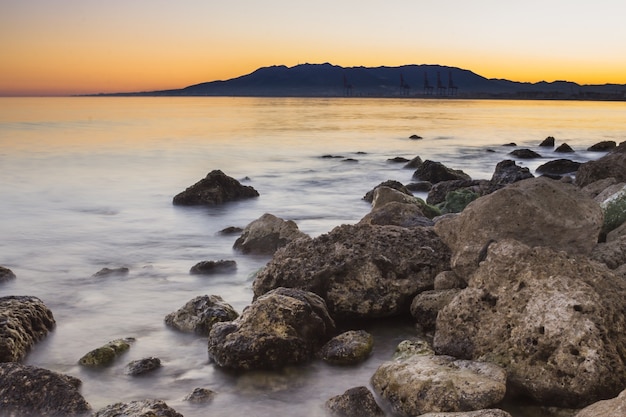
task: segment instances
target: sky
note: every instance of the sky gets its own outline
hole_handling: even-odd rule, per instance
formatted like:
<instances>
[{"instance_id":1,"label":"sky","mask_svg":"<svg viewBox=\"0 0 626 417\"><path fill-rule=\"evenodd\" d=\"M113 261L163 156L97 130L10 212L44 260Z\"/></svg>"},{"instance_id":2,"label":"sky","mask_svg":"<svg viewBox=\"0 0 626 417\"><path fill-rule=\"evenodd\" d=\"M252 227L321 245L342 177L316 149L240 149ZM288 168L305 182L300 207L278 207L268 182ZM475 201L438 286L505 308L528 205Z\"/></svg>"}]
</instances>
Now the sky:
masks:
<instances>
[{"instance_id":1,"label":"sky","mask_svg":"<svg viewBox=\"0 0 626 417\"><path fill-rule=\"evenodd\" d=\"M485 77L527 82L566 80L583 84L626 83L626 1L617 0L330 0L0 0L0 96L25 95L65 95L109 92L148 91L183 87L202 82L228 79L244 75L264 66L327 62L343 66L398 66L408 64L441 64L470 70Z\"/></svg>"}]
</instances>

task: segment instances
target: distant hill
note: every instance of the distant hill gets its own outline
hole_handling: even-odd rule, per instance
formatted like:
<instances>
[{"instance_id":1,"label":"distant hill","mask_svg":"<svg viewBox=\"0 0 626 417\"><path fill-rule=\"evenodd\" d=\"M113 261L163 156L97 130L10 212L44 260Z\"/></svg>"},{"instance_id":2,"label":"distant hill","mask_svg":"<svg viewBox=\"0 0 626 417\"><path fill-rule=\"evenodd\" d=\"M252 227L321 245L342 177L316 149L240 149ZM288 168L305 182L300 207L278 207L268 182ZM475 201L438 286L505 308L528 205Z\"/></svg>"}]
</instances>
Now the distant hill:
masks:
<instances>
[{"instance_id":1,"label":"distant hill","mask_svg":"<svg viewBox=\"0 0 626 417\"><path fill-rule=\"evenodd\" d=\"M407 65L395 67L343 67L325 63L323 64L303 64L291 67L283 66L273 66L260 68L249 74L227 80L201 83L178 89L146 92L111 94L106 95L129 96L247 96L290 97L340 97L344 96L365 97L441 97L479 98L564 99L626 100L626 85L607 84L603 85L582 85L565 81L530 83L523 83L500 79L488 79L465 69L438 65Z\"/></svg>"}]
</instances>

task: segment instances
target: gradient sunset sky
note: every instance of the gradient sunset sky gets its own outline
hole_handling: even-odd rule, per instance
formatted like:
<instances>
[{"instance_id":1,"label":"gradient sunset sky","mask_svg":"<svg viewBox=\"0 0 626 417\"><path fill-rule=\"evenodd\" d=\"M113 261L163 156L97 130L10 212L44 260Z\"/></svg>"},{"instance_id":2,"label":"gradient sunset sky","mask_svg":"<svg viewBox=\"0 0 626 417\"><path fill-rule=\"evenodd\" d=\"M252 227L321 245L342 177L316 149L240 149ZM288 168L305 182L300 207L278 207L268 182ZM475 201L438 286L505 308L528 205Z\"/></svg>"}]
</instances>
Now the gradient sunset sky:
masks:
<instances>
[{"instance_id":1,"label":"gradient sunset sky","mask_svg":"<svg viewBox=\"0 0 626 417\"><path fill-rule=\"evenodd\" d=\"M565 80L583 84L626 83L626 3L622 0L441 0L314 0L0 0L0 95L52 95L153 90L185 87L196 83L231 78L249 73L262 66L328 62L343 66L397 66L405 64L442 64L471 70L485 77L527 82Z\"/></svg>"}]
</instances>

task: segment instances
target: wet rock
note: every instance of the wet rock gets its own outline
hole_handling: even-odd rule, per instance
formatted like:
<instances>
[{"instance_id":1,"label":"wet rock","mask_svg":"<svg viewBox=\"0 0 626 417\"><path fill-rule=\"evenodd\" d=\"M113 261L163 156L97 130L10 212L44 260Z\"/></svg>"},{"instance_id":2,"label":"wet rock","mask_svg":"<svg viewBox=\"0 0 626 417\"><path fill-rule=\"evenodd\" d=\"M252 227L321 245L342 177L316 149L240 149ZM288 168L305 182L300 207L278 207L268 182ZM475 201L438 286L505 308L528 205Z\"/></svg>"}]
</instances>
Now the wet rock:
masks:
<instances>
[{"instance_id":1,"label":"wet rock","mask_svg":"<svg viewBox=\"0 0 626 417\"><path fill-rule=\"evenodd\" d=\"M212 170L206 177L177 195L173 199L173 205L217 205L232 201L250 198L258 197L259 193L251 186L245 186L235 179L226 175L221 170Z\"/></svg>"},{"instance_id":2,"label":"wet rock","mask_svg":"<svg viewBox=\"0 0 626 417\"><path fill-rule=\"evenodd\" d=\"M534 176L527 167L518 166L513 160L503 160L496 165L494 172L490 181L495 185L507 185L526 179L533 178Z\"/></svg>"},{"instance_id":3,"label":"wet rock","mask_svg":"<svg viewBox=\"0 0 626 417\"><path fill-rule=\"evenodd\" d=\"M416 355L434 355L435 353L433 348L431 344L427 341L423 339L416 339L414 340L404 340L398 344L394 352L393 356L393 360L404 360L412 357Z\"/></svg>"},{"instance_id":4,"label":"wet rock","mask_svg":"<svg viewBox=\"0 0 626 417\"><path fill-rule=\"evenodd\" d=\"M91 408L80 392L81 381L77 378L36 367L8 362L10 363L0 363L0 414L4 416L81 416L88 412Z\"/></svg>"},{"instance_id":5,"label":"wet rock","mask_svg":"<svg viewBox=\"0 0 626 417\"><path fill-rule=\"evenodd\" d=\"M353 388L349 389L342 394L331 398L326 402L325 406L332 417L383 417L386 415L376 402L374 397L367 387L363 386Z\"/></svg>"},{"instance_id":6,"label":"wet rock","mask_svg":"<svg viewBox=\"0 0 626 417\"><path fill-rule=\"evenodd\" d=\"M508 142L510 143L506 143L501 146L508 147L514 147L518 145L514 142Z\"/></svg>"},{"instance_id":7,"label":"wet rock","mask_svg":"<svg viewBox=\"0 0 626 417\"><path fill-rule=\"evenodd\" d=\"M359 224L338 226L328 233L307 241L299 240L278 251L263 270L258 273L253 284L254 293L257 297L274 288L281 287L292 287L314 292L325 300L333 316L339 320L359 318L377 318L408 314L411 301L417 293L432 288L435 275L449 268L449 250L430 228L404 228L396 226L380 226Z\"/></svg>"},{"instance_id":8,"label":"wet rock","mask_svg":"<svg viewBox=\"0 0 626 417\"><path fill-rule=\"evenodd\" d=\"M114 268L112 269L106 267L104 268L92 275L92 277L100 278L104 277L117 276L121 276L126 275L129 273L129 269L125 267Z\"/></svg>"},{"instance_id":9,"label":"wet rock","mask_svg":"<svg viewBox=\"0 0 626 417\"><path fill-rule=\"evenodd\" d=\"M446 196L444 202L439 205L442 214L453 213L458 213L464 210L467 205L479 197L479 194L475 192L470 189L461 189L449 192Z\"/></svg>"},{"instance_id":10,"label":"wet rock","mask_svg":"<svg viewBox=\"0 0 626 417\"><path fill-rule=\"evenodd\" d=\"M614 177L619 182L626 182L626 142L622 142L619 146L607 154L597 160L587 162L581 165L576 176L576 184L583 187L596 181L606 178Z\"/></svg>"},{"instance_id":11,"label":"wet rock","mask_svg":"<svg viewBox=\"0 0 626 417\"><path fill-rule=\"evenodd\" d=\"M432 189L433 185L433 184L427 181L418 181L416 182L412 182L406 185L406 187L409 191L414 192L428 192Z\"/></svg>"},{"instance_id":12,"label":"wet rock","mask_svg":"<svg viewBox=\"0 0 626 417\"><path fill-rule=\"evenodd\" d=\"M511 155L517 157L515 158L524 159L533 159L542 158L542 156L536 152L529 149L518 149L508 153Z\"/></svg>"},{"instance_id":13,"label":"wet rock","mask_svg":"<svg viewBox=\"0 0 626 417\"><path fill-rule=\"evenodd\" d=\"M511 417L511 414L503 410L497 409L483 409L485 410L469 411L465 412L439 413L427 413L420 416L421 417Z\"/></svg>"},{"instance_id":14,"label":"wet rock","mask_svg":"<svg viewBox=\"0 0 626 417\"><path fill-rule=\"evenodd\" d=\"M393 180L388 180L381 183L375 187L371 190L367 192L363 198L366 201L372 203L374 199L374 195L377 190L382 187L389 188L396 190L408 196L413 196L410 190L409 190L401 183L397 181Z\"/></svg>"},{"instance_id":15,"label":"wet rock","mask_svg":"<svg viewBox=\"0 0 626 417\"><path fill-rule=\"evenodd\" d=\"M564 174L573 173L577 171L581 164L580 162L576 162L568 159L556 159L558 160L553 160L539 166L536 171L541 174L554 175L560 175Z\"/></svg>"},{"instance_id":16,"label":"wet rock","mask_svg":"<svg viewBox=\"0 0 626 417\"><path fill-rule=\"evenodd\" d=\"M309 239L308 235L300 231L296 223L290 220L284 220L266 212L263 216L247 225L242 234L235 242L233 247L243 253L250 254L248 253L269 255L273 254L278 248L282 247L295 240L303 238Z\"/></svg>"},{"instance_id":17,"label":"wet rock","mask_svg":"<svg viewBox=\"0 0 626 417\"><path fill-rule=\"evenodd\" d=\"M130 346L135 340L134 338L126 338L122 339L118 339L111 341L106 344L87 353L80 359L78 363L83 366L90 367L104 367L112 364L117 357L128 350Z\"/></svg>"},{"instance_id":18,"label":"wet rock","mask_svg":"<svg viewBox=\"0 0 626 417\"><path fill-rule=\"evenodd\" d=\"M222 322L231 321L237 318L238 314L231 305L225 302L222 297L215 295L202 295L194 298L188 302L177 311L169 314L165 318L166 325L170 326L180 331L190 333L195 333L199 335L207 336L213 326L217 323Z\"/></svg>"},{"instance_id":19,"label":"wet rock","mask_svg":"<svg viewBox=\"0 0 626 417\"><path fill-rule=\"evenodd\" d=\"M205 404L209 403L213 400L216 395L214 391L204 388L195 388L192 393L191 393L184 398L184 400L195 404Z\"/></svg>"},{"instance_id":20,"label":"wet rock","mask_svg":"<svg viewBox=\"0 0 626 417\"><path fill-rule=\"evenodd\" d=\"M626 312L623 307L626 296L626 282L612 273L607 267L583 257L573 258L564 253L545 247L532 248L513 240L505 239L489 246L484 260L469 281L468 286L440 311L437 318L434 347L438 354L497 363L507 370L510 396L522 395L542 404L560 407L579 408L612 395L616 395L626 384L626 366L623 355L626 347Z\"/></svg>"},{"instance_id":21,"label":"wet rock","mask_svg":"<svg viewBox=\"0 0 626 417\"><path fill-rule=\"evenodd\" d=\"M55 327L55 320L52 313L39 298L27 296L7 296L0 298L0 362L18 362L23 360L34 344L44 338Z\"/></svg>"},{"instance_id":22,"label":"wet rock","mask_svg":"<svg viewBox=\"0 0 626 417\"><path fill-rule=\"evenodd\" d=\"M378 368L372 377L371 382L375 392L389 403L393 411L403 416L421 415L430 412L449 412L485 409L501 401L506 393L506 372L498 366L490 363L462 360L443 355L416 354L384 363Z\"/></svg>"},{"instance_id":23,"label":"wet rock","mask_svg":"<svg viewBox=\"0 0 626 417\"><path fill-rule=\"evenodd\" d=\"M426 160L417 168L413 175L413 179L418 179L424 181L428 181L434 184L444 181L455 180L471 180L471 177L461 170L452 169L439 162L428 160Z\"/></svg>"},{"instance_id":24,"label":"wet rock","mask_svg":"<svg viewBox=\"0 0 626 417\"><path fill-rule=\"evenodd\" d=\"M446 290L430 290L422 292L415 297L411 305L411 315L415 318L416 322L422 326L423 330L427 331L431 331L435 329L436 321L438 313L441 309L451 302L451 301L462 289L448 289Z\"/></svg>"},{"instance_id":25,"label":"wet rock","mask_svg":"<svg viewBox=\"0 0 626 417\"><path fill-rule=\"evenodd\" d=\"M183 417L183 415L177 412L166 404L163 400L146 399L144 400L133 401L126 403L118 403L107 406L97 411L92 417Z\"/></svg>"},{"instance_id":26,"label":"wet rock","mask_svg":"<svg viewBox=\"0 0 626 417\"><path fill-rule=\"evenodd\" d=\"M218 232L221 235L229 235L240 234L243 232L243 228L234 226L230 226L223 229Z\"/></svg>"},{"instance_id":27,"label":"wet rock","mask_svg":"<svg viewBox=\"0 0 626 417\"><path fill-rule=\"evenodd\" d=\"M616 148L617 146L616 142L614 141L601 141L587 148L587 151L598 152L607 152L612 150Z\"/></svg>"},{"instance_id":28,"label":"wet rock","mask_svg":"<svg viewBox=\"0 0 626 417\"><path fill-rule=\"evenodd\" d=\"M319 355L324 361L334 365L352 365L362 362L368 358L373 348L374 339L372 335L363 330L351 330L343 333L329 340L320 350Z\"/></svg>"},{"instance_id":29,"label":"wet rock","mask_svg":"<svg viewBox=\"0 0 626 417\"><path fill-rule=\"evenodd\" d=\"M12 280L16 278L16 275L8 268L0 266L0 283Z\"/></svg>"},{"instance_id":30,"label":"wet rock","mask_svg":"<svg viewBox=\"0 0 626 417\"><path fill-rule=\"evenodd\" d=\"M626 416L626 390L624 390L615 398L597 402L583 409L574 416L577 417L597 417L604 416L609 417L613 416L615 417Z\"/></svg>"},{"instance_id":31,"label":"wet rock","mask_svg":"<svg viewBox=\"0 0 626 417\"><path fill-rule=\"evenodd\" d=\"M403 168L408 169L415 169L419 168L422 164L423 163L422 159L418 156L416 156L407 163Z\"/></svg>"},{"instance_id":32,"label":"wet rock","mask_svg":"<svg viewBox=\"0 0 626 417\"><path fill-rule=\"evenodd\" d=\"M409 137L409 138L413 140L417 140L424 139L421 136L414 134Z\"/></svg>"},{"instance_id":33,"label":"wet rock","mask_svg":"<svg viewBox=\"0 0 626 417\"><path fill-rule=\"evenodd\" d=\"M142 375L155 370L161 367L161 362L159 358L154 357L150 357L132 361L126 365L126 374L133 376L137 376Z\"/></svg>"},{"instance_id":34,"label":"wet rock","mask_svg":"<svg viewBox=\"0 0 626 417\"><path fill-rule=\"evenodd\" d=\"M190 270L190 274L197 275L208 275L226 273L232 273L236 271L237 267L236 261L232 260L221 260L217 261L204 261L200 262L193 266Z\"/></svg>"},{"instance_id":35,"label":"wet rock","mask_svg":"<svg viewBox=\"0 0 626 417\"><path fill-rule=\"evenodd\" d=\"M402 157L395 157L387 160L388 162L397 163L405 163L409 162L409 159Z\"/></svg>"},{"instance_id":36,"label":"wet rock","mask_svg":"<svg viewBox=\"0 0 626 417\"><path fill-rule=\"evenodd\" d=\"M245 370L262 369L278 369L288 365L298 364L309 361L318 350L335 332L335 325L327 310L324 300L315 294L305 291L292 288L277 288L258 298L244 310L241 316L232 322L218 323L213 326L209 335L208 346L209 357L220 367Z\"/></svg>"},{"instance_id":37,"label":"wet rock","mask_svg":"<svg viewBox=\"0 0 626 417\"><path fill-rule=\"evenodd\" d=\"M373 225L393 225L403 227L430 227L435 224L431 219L425 216L422 209L423 205L397 202L389 202L383 206L374 209L358 222ZM428 210L437 209L433 207ZM424 207L427 204L423 202Z\"/></svg>"},{"instance_id":38,"label":"wet rock","mask_svg":"<svg viewBox=\"0 0 626 417\"><path fill-rule=\"evenodd\" d=\"M563 143L554 150L554 152L561 153L572 153L576 152L566 143Z\"/></svg>"},{"instance_id":39,"label":"wet rock","mask_svg":"<svg viewBox=\"0 0 626 417\"><path fill-rule=\"evenodd\" d=\"M541 147L554 147L555 145L555 138L551 136L547 136L539 145Z\"/></svg>"},{"instance_id":40,"label":"wet rock","mask_svg":"<svg viewBox=\"0 0 626 417\"><path fill-rule=\"evenodd\" d=\"M515 238L522 242L532 246L547 246L573 254L589 255L596 244L599 236L603 215L599 205L579 190L576 186L540 177L517 182L486 196L477 199L458 215L441 218L434 226L436 232L452 250L452 269L459 277L466 279L478 266L482 253L491 241L507 238Z\"/></svg>"}]
</instances>

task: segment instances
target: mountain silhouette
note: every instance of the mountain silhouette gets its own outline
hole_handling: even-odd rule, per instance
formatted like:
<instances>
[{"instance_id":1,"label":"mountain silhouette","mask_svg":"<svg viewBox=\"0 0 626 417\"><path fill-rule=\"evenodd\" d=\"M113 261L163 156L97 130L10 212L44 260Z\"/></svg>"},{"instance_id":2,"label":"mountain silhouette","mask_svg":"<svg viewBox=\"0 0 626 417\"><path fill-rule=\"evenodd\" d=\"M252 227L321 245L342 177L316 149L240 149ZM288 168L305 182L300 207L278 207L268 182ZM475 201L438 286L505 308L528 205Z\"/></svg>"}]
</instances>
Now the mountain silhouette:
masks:
<instances>
[{"instance_id":1,"label":"mountain silhouette","mask_svg":"<svg viewBox=\"0 0 626 417\"><path fill-rule=\"evenodd\" d=\"M580 85L576 83L564 81L529 83L524 83L501 79L488 79L468 70L440 65L407 65L395 67L344 67L325 63L323 64L302 64L291 67L280 65L260 68L249 74L227 80L200 83L179 89L144 92L112 94L105 95L176 96L238 96L283 97L340 97L344 96L367 97L441 97L476 98L513 98L626 100L626 85L613 84L595 85Z\"/></svg>"}]
</instances>

